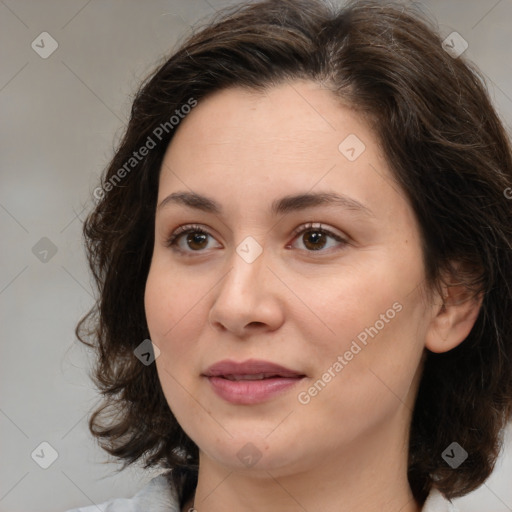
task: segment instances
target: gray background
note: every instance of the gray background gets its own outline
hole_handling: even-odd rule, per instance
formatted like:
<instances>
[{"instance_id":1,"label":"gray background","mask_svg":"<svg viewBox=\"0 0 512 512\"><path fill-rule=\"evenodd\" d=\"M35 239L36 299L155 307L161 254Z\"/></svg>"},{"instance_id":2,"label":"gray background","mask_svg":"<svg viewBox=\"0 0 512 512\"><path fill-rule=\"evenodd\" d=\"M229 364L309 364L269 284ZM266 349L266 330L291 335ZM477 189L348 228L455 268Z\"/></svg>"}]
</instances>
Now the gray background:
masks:
<instances>
[{"instance_id":1,"label":"gray background","mask_svg":"<svg viewBox=\"0 0 512 512\"><path fill-rule=\"evenodd\" d=\"M155 474L132 468L116 475L116 467L95 444L87 430L87 414L99 399L87 377L90 364L86 350L74 338L75 321L92 305L92 288L81 243L81 223L92 204L91 195L100 173L109 160L125 124L133 92L155 63L192 30L190 26L229 2L209 0L142 1L86 0L0 0L0 112L1 120L0 155L0 221L2 236L0 283L0 305L3 342L0 363L0 432L1 436L0 511L56 511L101 502L113 497L131 496ZM425 0L422 4L437 19L443 37L456 30L470 43L466 53L487 75L493 99L508 127L512 122L512 69L509 51L512 44L512 0L491 1L471 0ZM507 430L507 445L492 476L480 489L458 502L464 512L512 512L512 429ZM43 60L30 45L45 30L58 42L58 48L49 58ZM49 442L59 455L48 469L42 469L30 455L43 442ZM39 462L49 461L49 450L39 449Z\"/></svg>"}]
</instances>

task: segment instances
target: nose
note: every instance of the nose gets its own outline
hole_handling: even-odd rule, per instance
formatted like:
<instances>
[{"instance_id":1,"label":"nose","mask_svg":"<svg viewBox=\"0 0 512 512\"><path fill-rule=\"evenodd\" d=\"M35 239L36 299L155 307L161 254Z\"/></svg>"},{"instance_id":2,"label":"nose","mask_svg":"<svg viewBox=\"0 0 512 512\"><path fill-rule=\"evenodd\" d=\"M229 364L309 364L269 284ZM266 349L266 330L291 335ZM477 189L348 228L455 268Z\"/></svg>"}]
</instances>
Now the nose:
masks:
<instances>
[{"instance_id":1,"label":"nose","mask_svg":"<svg viewBox=\"0 0 512 512\"><path fill-rule=\"evenodd\" d=\"M282 325L284 318L284 309L282 284L268 267L268 262L264 252L254 261L248 264L237 252L233 251L230 269L215 289L216 293L209 315L209 323L216 331L229 332L238 337L243 338L253 333L277 330Z\"/></svg>"}]
</instances>

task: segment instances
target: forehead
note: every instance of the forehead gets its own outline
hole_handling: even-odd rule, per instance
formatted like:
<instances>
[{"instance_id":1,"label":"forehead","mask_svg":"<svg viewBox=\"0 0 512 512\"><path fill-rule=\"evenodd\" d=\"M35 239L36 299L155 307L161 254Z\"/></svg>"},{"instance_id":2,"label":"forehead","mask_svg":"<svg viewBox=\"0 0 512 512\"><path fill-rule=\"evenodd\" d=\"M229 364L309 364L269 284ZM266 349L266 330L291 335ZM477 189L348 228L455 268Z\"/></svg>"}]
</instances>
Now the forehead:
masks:
<instances>
[{"instance_id":1,"label":"forehead","mask_svg":"<svg viewBox=\"0 0 512 512\"><path fill-rule=\"evenodd\" d=\"M353 110L342 106L332 92L313 82L299 81L291 83L285 83L262 92L240 88L231 88L218 91L201 100L179 125L166 153L163 168L186 171L190 180L201 175L201 179L222 176L226 179L250 181L255 177L259 180L273 181L279 177L287 179L305 179L304 184L309 182L308 178L320 176L334 166L343 167L345 172L351 172L360 167L355 160L360 154L380 167L385 167L376 139L360 114Z\"/></svg>"},{"instance_id":2,"label":"forehead","mask_svg":"<svg viewBox=\"0 0 512 512\"><path fill-rule=\"evenodd\" d=\"M332 92L313 82L305 81L296 81L269 88L264 91L259 91L236 87L220 90L201 100L193 110L180 125L171 144L176 145L185 137L189 138L192 132L196 144L220 145L224 143L234 146L237 142L243 145L243 149L250 152L251 146L264 146L269 149L276 150L280 148L299 151L303 148L315 147L325 139L323 146L337 151L337 144L333 146L332 142L351 129L360 133L361 137L368 138L369 130L358 113L345 107L343 120L340 116L341 104ZM211 149L205 146L206 152Z\"/></svg>"}]
</instances>

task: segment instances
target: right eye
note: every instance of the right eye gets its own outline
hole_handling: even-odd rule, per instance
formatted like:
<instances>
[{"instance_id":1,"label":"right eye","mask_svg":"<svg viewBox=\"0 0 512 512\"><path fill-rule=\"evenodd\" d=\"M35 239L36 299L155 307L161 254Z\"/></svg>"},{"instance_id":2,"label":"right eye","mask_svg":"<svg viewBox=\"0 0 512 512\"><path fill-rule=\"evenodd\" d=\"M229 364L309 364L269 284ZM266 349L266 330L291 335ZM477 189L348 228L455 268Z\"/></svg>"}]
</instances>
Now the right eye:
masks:
<instances>
[{"instance_id":1,"label":"right eye","mask_svg":"<svg viewBox=\"0 0 512 512\"><path fill-rule=\"evenodd\" d=\"M184 225L176 229L169 237L166 242L166 246L171 248L176 251L183 253L204 252L204 249L213 248L208 246L208 237L214 237L200 226L196 225Z\"/></svg>"}]
</instances>

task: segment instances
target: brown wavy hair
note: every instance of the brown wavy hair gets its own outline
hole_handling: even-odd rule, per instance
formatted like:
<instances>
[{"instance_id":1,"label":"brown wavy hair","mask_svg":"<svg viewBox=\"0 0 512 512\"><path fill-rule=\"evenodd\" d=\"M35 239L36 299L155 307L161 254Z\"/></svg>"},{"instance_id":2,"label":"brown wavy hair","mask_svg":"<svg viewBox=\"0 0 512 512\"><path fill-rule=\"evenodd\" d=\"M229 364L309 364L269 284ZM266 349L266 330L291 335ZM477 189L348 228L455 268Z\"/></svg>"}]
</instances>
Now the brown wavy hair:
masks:
<instances>
[{"instance_id":1,"label":"brown wavy hair","mask_svg":"<svg viewBox=\"0 0 512 512\"><path fill-rule=\"evenodd\" d=\"M144 290L152 256L155 212L159 174L164 153L178 126L169 122L171 116L188 111L184 108L214 92L234 85L260 91L287 81L306 79L321 83L343 102L361 113L375 132L396 179L410 201L420 226L426 274L430 289L439 285L447 271L471 290L484 296L480 313L468 337L458 347L443 354L428 351L411 423L408 477L415 498L422 504L433 485L449 498L461 496L480 486L492 471L502 445L503 429L512 414L512 201L507 198L512 183L512 162L510 141L488 95L481 73L463 57L453 58L443 49L440 37L430 19L415 7L381 1L353 1L342 7L318 0L272 0L246 3L221 11L202 27L197 27L142 85L133 102L129 124L111 162L103 175L100 199L83 226L88 259L98 290L97 304L77 325L77 336L97 353L93 378L104 400L89 419L89 428L102 447L126 466L140 460L145 466L173 469L166 473L180 491L182 505L189 497L197 482L198 448L181 428L165 400L154 365L142 365L133 350L149 336L144 307ZM455 471L440 455L455 440L470 454ZM151 139L155 144L145 155L129 160Z\"/></svg>"}]
</instances>

